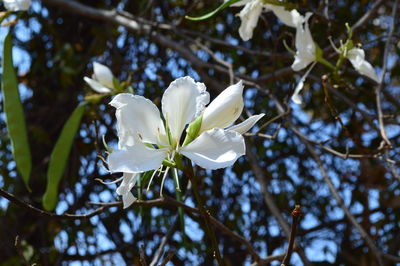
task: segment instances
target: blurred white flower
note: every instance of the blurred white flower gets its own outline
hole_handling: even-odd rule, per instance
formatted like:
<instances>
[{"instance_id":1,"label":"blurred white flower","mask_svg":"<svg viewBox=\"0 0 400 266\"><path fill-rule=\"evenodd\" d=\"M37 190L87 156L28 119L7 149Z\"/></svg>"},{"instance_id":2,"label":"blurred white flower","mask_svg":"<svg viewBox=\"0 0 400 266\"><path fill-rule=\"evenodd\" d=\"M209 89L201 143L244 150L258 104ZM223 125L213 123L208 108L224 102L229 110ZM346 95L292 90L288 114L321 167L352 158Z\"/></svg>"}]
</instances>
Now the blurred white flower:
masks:
<instances>
[{"instance_id":1,"label":"blurred white flower","mask_svg":"<svg viewBox=\"0 0 400 266\"><path fill-rule=\"evenodd\" d=\"M110 69L106 66L96 62L94 62L93 65L94 72L92 76L92 78L86 77L84 77L85 82L94 90L99 93L111 93L114 88L114 83L113 81L114 77Z\"/></svg>"},{"instance_id":2,"label":"blurred white flower","mask_svg":"<svg viewBox=\"0 0 400 266\"><path fill-rule=\"evenodd\" d=\"M252 39L254 29L258 23L259 17L263 10L268 11L272 11L285 25L296 28L300 24L304 22L304 17L298 13L298 11L294 9L290 11L285 9L285 7L271 4L264 4L262 0L243 0L238 2L231 5L232 6L244 6L244 7L239 14L239 16L241 19L241 25L239 29L239 34L241 38L245 41Z\"/></svg>"},{"instance_id":3,"label":"blurred white flower","mask_svg":"<svg viewBox=\"0 0 400 266\"><path fill-rule=\"evenodd\" d=\"M359 73L372 79L378 83L380 82L378 77L374 69L371 64L367 61L365 59L365 53L363 49L359 48L351 48L347 53L347 57L350 61L353 66Z\"/></svg>"},{"instance_id":4,"label":"blurred white flower","mask_svg":"<svg viewBox=\"0 0 400 266\"><path fill-rule=\"evenodd\" d=\"M292 69L295 71L299 71L303 69L316 60L316 46L311 35L310 28L309 30L308 20L312 13L307 13L305 18L303 22L298 24L297 27L295 40L295 44L297 51L296 50L295 60L292 65Z\"/></svg>"},{"instance_id":5,"label":"blurred white flower","mask_svg":"<svg viewBox=\"0 0 400 266\"><path fill-rule=\"evenodd\" d=\"M4 5L7 10L12 11L24 11L28 10L31 4L31 0L3 0Z\"/></svg>"},{"instance_id":6,"label":"blurred white flower","mask_svg":"<svg viewBox=\"0 0 400 266\"><path fill-rule=\"evenodd\" d=\"M239 28L239 34L242 39L242 40L246 41L251 39L253 35L254 28L255 28L258 22L259 16L261 15L263 8L263 1L261 0L250 0L246 1L240 1L232 5L233 6L237 6L244 5L244 7L239 14L239 16L241 20L241 25Z\"/></svg>"}]
</instances>

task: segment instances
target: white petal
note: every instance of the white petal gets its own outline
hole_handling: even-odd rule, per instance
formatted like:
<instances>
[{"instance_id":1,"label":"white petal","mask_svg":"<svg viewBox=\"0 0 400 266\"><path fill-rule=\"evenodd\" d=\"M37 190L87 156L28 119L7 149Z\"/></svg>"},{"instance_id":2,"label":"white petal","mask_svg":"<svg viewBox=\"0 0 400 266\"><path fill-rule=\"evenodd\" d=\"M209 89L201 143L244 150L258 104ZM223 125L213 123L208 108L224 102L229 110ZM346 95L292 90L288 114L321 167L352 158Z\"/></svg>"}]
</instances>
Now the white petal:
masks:
<instances>
[{"instance_id":1,"label":"white petal","mask_svg":"<svg viewBox=\"0 0 400 266\"><path fill-rule=\"evenodd\" d=\"M372 79L378 83L380 82L378 77L374 69L371 64L367 61L365 59L365 53L363 49L357 48L351 48L353 49L349 50L347 56L350 61L355 69L361 74L366 76Z\"/></svg>"},{"instance_id":2,"label":"white petal","mask_svg":"<svg viewBox=\"0 0 400 266\"><path fill-rule=\"evenodd\" d=\"M128 207L133 203L136 201L136 196L135 198L131 192L129 192L127 193L122 196L123 206L124 209Z\"/></svg>"},{"instance_id":3,"label":"white petal","mask_svg":"<svg viewBox=\"0 0 400 266\"><path fill-rule=\"evenodd\" d=\"M347 52L347 57L350 61L355 69L358 69L361 65L362 63L365 59L365 53L363 49L357 48L353 48Z\"/></svg>"},{"instance_id":4,"label":"white petal","mask_svg":"<svg viewBox=\"0 0 400 266\"><path fill-rule=\"evenodd\" d=\"M116 112L117 124L118 144L118 149L123 149L127 147L128 146L133 146L136 142L140 141L139 137L138 137L137 133L130 131L130 129L129 128L124 126L123 118L122 118L120 109L117 109Z\"/></svg>"},{"instance_id":5,"label":"white petal","mask_svg":"<svg viewBox=\"0 0 400 266\"><path fill-rule=\"evenodd\" d=\"M110 93L111 91L112 90L104 86L98 82L90 78L86 77L84 77L84 81L95 91L99 93Z\"/></svg>"},{"instance_id":6,"label":"white petal","mask_svg":"<svg viewBox=\"0 0 400 266\"><path fill-rule=\"evenodd\" d=\"M262 0L254 0L252 1L247 3L244 8L243 8L239 14L239 16L241 19L241 25L239 29L239 34L241 38L245 41L249 40L251 39L253 35L253 31L256 26L258 22L259 16L261 15L263 8L263 4Z\"/></svg>"},{"instance_id":7,"label":"white petal","mask_svg":"<svg viewBox=\"0 0 400 266\"><path fill-rule=\"evenodd\" d=\"M244 121L239 124L232 126L226 129L229 130L234 131L240 133L238 134L243 134L250 130L265 114L260 114L258 115L254 115L250 117Z\"/></svg>"},{"instance_id":8,"label":"white petal","mask_svg":"<svg viewBox=\"0 0 400 266\"><path fill-rule=\"evenodd\" d=\"M233 165L239 157L245 154L245 145L244 138L238 133L234 131L229 131L221 129L213 129L203 133L192 142L181 149L180 153L187 157L198 165L206 169L215 169L227 167Z\"/></svg>"},{"instance_id":9,"label":"white petal","mask_svg":"<svg viewBox=\"0 0 400 266\"><path fill-rule=\"evenodd\" d=\"M3 0L5 8L10 11L24 11L28 10L31 4L31 0Z\"/></svg>"},{"instance_id":10,"label":"white petal","mask_svg":"<svg viewBox=\"0 0 400 266\"><path fill-rule=\"evenodd\" d=\"M253 0L242 0L240 1L239 1L235 3L230 5L232 7L242 6L252 1L255 1ZM228 0L224 0L224 2L230 1Z\"/></svg>"},{"instance_id":11,"label":"white petal","mask_svg":"<svg viewBox=\"0 0 400 266\"><path fill-rule=\"evenodd\" d=\"M304 79L301 79L297 85L295 89L294 93L291 98L293 102L297 103L295 104L300 104L302 103L302 99L299 94L302 89L303 89L304 85Z\"/></svg>"},{"instance_id":12,"label":"white petal","mask_svg":"<svg viewBox=\"0 0 400 266\"><path fill-rule=\"evenodd\" d=\"M164 117L168 122L172 137L178 142L179 142L182 133L185 126L194 120L198 116L201 114L205 107L209 102L209 95L204 84L202 83L196 83L190 76L177 79L171 83L164 93L162 100L162 109Z\"/></svg>"},{"instance_id":13,"label":"white petal","mask_svg":"<svg viewBox=\"0 0 400 266\"><path fill-rule=\"evenodd\" d=\"M241 113L244 105L242 96L244 87L241 80L237 84L232 85L227 88L216 97L204 111L202 123L200 133L213 128L224 128L228 126L238 119Z\"/></svg>"},{"instance_id":14,"label":"white petal","mask_svg":"<svg viewBox=\"0 0 400 266\"><path fill-rule=\"evenodd\" d=\"M294 93L291 98L293 102L297 103L295 104L300 104L302 103L302 99L299 94L302 89L303 89L304 85L304 83L309 74L313 68L316 64L316 62L315 61L301 78L296 87Z\"/></svg>"},{"instance_id":15,"label":"white petal","mask_svg":"<svg viewBox=\"0 0 400 266\"><path fill-rule=\"evenodd\" d=\"M292 68L294 71L298 71L308 66L312 62L316 60L316 47L311 34L308 23L308 20L312 13L307 13L304 24L300 23L296 31L295 43L297 51L295 56L295 60L293 64L292 63Z\"/></svg>"},{"instance_id":16,"label":"white petal","mask_svg":"<svg viewBox=\"0 0 400 266\"><path fill-rule=\"evenodd\" d=\"M265 8L272 10L277 17L286 25L290 27L294 27L295 28L301 25L304 21L304 17L295 9L291 10L292 11L286 10L284 6L280 6L269 4L265 6L267 7Z\"/></svg>"},{"instance_id":17,"label":"white petal","mask_svg":"<svg viewBox=\"0 0 400 266\"><path fill-rule=\"evenodd\" d=\"M116 190L116 193L119 195L123 195L131 191L131 190L135 185L137 180L138 174L126 173L125 174L124 172L122 181L121 183Z\"/></svg>"},{"instance_id":18,"label":"white petal","mask_svg":"<svg viewBox=\"0 0 400 266\"><path fill-rule=\"evenodd\" d=\"M94 62L93 65L94 70L94 74L95 80L96 80L101 84L109 88L114 88L113 79L114 77L110 69L106 66L96 62Z\"/></svg>"},{"instance_id":19,"label":"white petal","mask_svg":"<svg viewBox=\"0 0 400 266\"><path fill-rule=\"evenodd\" d=\"M117 116L120 128L126 128L123 130L130 132L133 134L137 134L142 141L154 144L159 144L168 145L162 141L162 136L165 136L165 131L163 121L161 120L158 108L149 100L141 96L125 93L121 93L114 97L110 104L119 110L120 112L119 116Z\"/></svg>"},{"instance_id":20,"label":"white petal","mask_svg":"<svg viewBox=\"0 0 400 266\"><path fill-rule=\"evenodd\" d=\"M152 149L147 147L140 142L132 146L122 150L116 150L111 153L108 157L108 165L111 172L137 173L152 170L158 169L167 155L167 149Z\"/></svg>"}]
</instances>

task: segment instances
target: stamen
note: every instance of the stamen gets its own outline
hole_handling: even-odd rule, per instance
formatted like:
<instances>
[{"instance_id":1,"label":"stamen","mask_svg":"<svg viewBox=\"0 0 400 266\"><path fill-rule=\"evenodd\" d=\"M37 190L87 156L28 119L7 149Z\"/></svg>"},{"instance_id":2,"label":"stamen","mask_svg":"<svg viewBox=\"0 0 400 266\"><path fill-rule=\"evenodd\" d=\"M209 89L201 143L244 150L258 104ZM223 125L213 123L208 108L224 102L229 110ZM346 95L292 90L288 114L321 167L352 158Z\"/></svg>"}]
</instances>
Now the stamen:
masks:
<instances>
[{"instance_id":1,"label":"stamen","mask_svg":"<svg viewBox=\"0 0 400 266\"><path fill-rule=\"evenodd\" d=\"M151 184L153 180L153 179L155 176L158 170L158 169L154 171L151 177L148 185L146 190L146 194L148 192Z\"/></svg>"},{"instance_id":2,"label":"stamen","mask_svg":"<svg viewBox=\"0 0 400 266\"><path fill-rule=\"evenodd\" d=\"M174 169L174 178L176 182L176 189L177 191L181 191L179 181L177 170L178 169Z\"/></svg>"},{"instance_id":3,"label":"stamen","mask_svg":"<svg viewBox=\"0 0 400 266\"><path fill-rule=\"evenodd\" d=\"M330 43L334 50L338 53L340 53L339 49L336 47L332 40L332 37L330 36L329 35L328 39Z\"/></svg>"},{"instance_id":4,"label":"stamen","mask_svg":"<svg viewBox=\"0 0 400 266\"><path fill-rule=\"evenodd\" d=\"M160 193L160 197L164 196L163 195L163 190L164 182L168 173L168 172L170 168L171 167L167 167L167 169L165 171L161 184Z\"/></svg>"},{"instance_id":5,"label":"stamen","mask_svg":"<svg viewBox=\"0 0 400 266\"><path fill-rule=\"evenodd\" d=\"M100 182L101 183L105 185L109 185L114 184L122 180L123 178L123 176L121 177L116 180L108 182L104 182L104 181L98 178L95 179L95 180Z\"/></svg>"}]
</instances>

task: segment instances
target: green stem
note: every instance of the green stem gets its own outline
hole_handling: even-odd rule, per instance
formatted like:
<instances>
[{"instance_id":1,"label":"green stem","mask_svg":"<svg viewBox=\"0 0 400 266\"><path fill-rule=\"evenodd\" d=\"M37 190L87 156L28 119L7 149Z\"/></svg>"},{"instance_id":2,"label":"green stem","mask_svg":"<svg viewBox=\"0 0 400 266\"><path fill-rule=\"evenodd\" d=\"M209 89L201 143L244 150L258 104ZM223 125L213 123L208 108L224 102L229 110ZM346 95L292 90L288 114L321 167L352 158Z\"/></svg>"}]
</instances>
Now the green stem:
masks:
<instances>
[{"instance_id":1,"label":"green stem","mask_svg":"<svg viewBox=\"0 0 400 266\"><path fill-rule=\"evenodd\" d=\"M176 168L174 168L172 172L175 186L175 190L176 198L179 202L183 202L182 192L179 186L179 179L178 172ZM182 207L178 207L178 212L180 220L181 230L183 238L183 242L185 243L186 236L185 231L184 212L183 208Z\"/></svg>"},{"instance_id":2,"label":"green stem","mask_svg":"<svg viewBox=\"0 0 400 266\"><path fill-rule=\"evenodd\" d=\"M189 162L185 174L189 179L192 184L195 197L198 204L201 215L203 217L205 225L206 233L209 238L211 238L212 246L212 247L214 251L214 255L218 261L219 265L225 265L224 261L223 261L219 251L218 244L215 233L214 229L210 226L209 218L209 214L205 208L204 204L198 192L198 189L196 181L194 175L193 166L192 168L191 162Z\"/></svg>"},{"instance_id":3,"label":"green stem","mask_svg":"<svg viewBox=\"0 0 400 266\"><path fill-rule=\"evenodd\" d=\"M317 58L317 62L321 63L322 64L335 71L336 70L335 66L334 66L328 61L322 57L318 57L320 58Z\"/></svg>"}]
</instances>

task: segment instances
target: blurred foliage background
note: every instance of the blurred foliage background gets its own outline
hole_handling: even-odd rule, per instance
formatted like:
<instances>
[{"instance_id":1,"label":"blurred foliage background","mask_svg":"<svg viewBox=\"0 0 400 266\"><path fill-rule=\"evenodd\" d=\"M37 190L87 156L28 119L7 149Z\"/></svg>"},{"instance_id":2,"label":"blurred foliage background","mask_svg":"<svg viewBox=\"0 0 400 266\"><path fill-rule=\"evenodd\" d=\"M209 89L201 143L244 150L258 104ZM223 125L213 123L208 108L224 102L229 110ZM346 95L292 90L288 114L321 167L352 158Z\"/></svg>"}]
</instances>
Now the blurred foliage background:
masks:
<instances>
[{"instance_id":1,"label":"blurred foliage background","mask_svg":"<svg viewBox=\"0 0 400 266\"><path fill-rule=\"evenodd\" d=\"M290 68L293 58L283 43L294 49L294 30L284 25L270 12L264 12L250 41L243 43L238 34L240 19L234 16L240 8L228 8L208 20L197 22L185 20L184 15L201 15L216 8L221 2L216 1L156 0L82 0L78 3L96 10L114 10L113 19L120 17L139 23L137 28L119 25L111 19L85 12L78 6L64 5L75 1L43 0L33 2L31 9L22 15L13 29L15 60L26 118L33 162L30 184L32 192L28 192L15 168L2 109L0 109L0 182L2 189L38 208L42 208L42 197L47 184L46 174L50 155L64 124L77 105L93 92L83 81L83 77L92 75L92 62L97 61L109 66L119 80L128 82L137 94L143 95L159 105L163 91L175 78L188 75L206 84L212 99L230 83L229 67L236 78L245 80L245 118L250 114L266 113L259 126L275 118L259 131L264 135L247 137L248 156L241 157L232 168L214 171L196 170L203 197L211 215L248 241L261 257L284 252L287 246L287 236L281 222L291 223L290 213L295 204L301 204L304 214L300 223L297 238L304 256L293 255L293 265L379 265L373 252L333 195L327 183L329 179L351 213L382 253L400 257L400 198L399 177L400 107L399 20L396 16L388 63L389 72L385 77L382 92L382 109L391 148L382 145L377 113L375 84L354 71L349 62L345 62L339 79L331 78L329 69L320 64L316 66L307 80L303 93L304 103L300 107L289 101L301 73L294 73ZM178 212L175 206L111 208L89 219L55 219L38 215L13 204L0 198L0 265L139 265L141 246L149 264L161 240L172 227L164 252L175 251L169 265L213 265L211 248L204 239L204 225L201 219L190 213L185 214L185 237L175 222ZM104 185L94 179L113 181L120 175L108 175L99 156L107 157L101 136L113 147L117 142L114 111L108 104L112 97L103 97L99 102L89 104L72 147L67 166L60 185L56 213L87 213L96 208L88 202L113 202L118 200L114 185ZM325 58L335 64L337 56L329 44L329 35L337 44L346 38L345 22L353 25L369 11L371 16L355 31L353 40L363 45L367 60L381 72L385 47L396 1L306 1L297 2L299 13L313 12L310 27L314 39L324 51ZM247 249L236 240L216 229L221 252L227 265L249 265L254 261ZM158 199L160 179L156 179L146 199ZM173 179L168 178L163 193L175 197ZM384 265L394 265L396 261L382 255ZM185 204L197 206L189 191ZM324 146L340 152L343 156L335 155ZM3 36L8 29L4 26L0 32ZM327 172L325 178L319 166Z\"/></svg>"}]
</instances>

